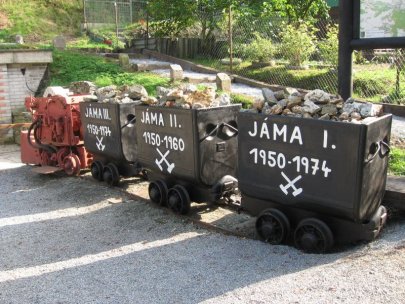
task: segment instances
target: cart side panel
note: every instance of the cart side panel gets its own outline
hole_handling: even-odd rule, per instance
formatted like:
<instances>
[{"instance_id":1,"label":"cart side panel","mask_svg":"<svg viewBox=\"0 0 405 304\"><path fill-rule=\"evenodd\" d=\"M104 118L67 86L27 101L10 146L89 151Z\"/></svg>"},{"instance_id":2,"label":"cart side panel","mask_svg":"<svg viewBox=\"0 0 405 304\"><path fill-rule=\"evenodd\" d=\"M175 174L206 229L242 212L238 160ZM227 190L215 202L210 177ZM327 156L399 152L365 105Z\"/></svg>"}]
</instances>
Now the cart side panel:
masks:
<instances>
[{"instance_id":1,"label":"cart side panel","mask_svg":"<svg viewBox=\"0 0 405 304\"><path fill-rule=\"evenodd\" d=\"M239 126L239 170L238 174L239 186L243 194L260 199L272 201L284 205L342 217L352 219L356 208L360 185L359 155L357 151L364 126L351 124L281 116L268 116L250 113L240 113L238 118ZM242 206L255 215L268 207L264 206L260 207Z\"/></svg>"},{"instance_id":2,"label":"cart side panel","mask_svg":"<svg viewBox=\"0 0 405 304\"><path fill-rule=\"evenodd\" d=\"M103 157L111 158L117 160L122 160L124 159L121 142L121 126L119 116L119 104L88 102L84 102L80 104L81 118L83 124L84 136L84 140L86 149L96 155L100 155Z\"/></svg>"},{"instance_id":3,"label":"cart side panel","mask_svg":"<svg viewBox=\"0 0 405 304\"><path fill-rule=\"evenodd\" d=\"M363 164L364 162L363 175L361 189L361 199L358 212L359 216L358 220L367 219L375 212L377 207L381 204L385 190L388 165L388 151L382 142L389 144L392 119L392 115L385 115L367 126L367 133L364 150L363 151ZM367 162L366 160L374 154L373 146L376 142L380 145L380 150L372 161Z\"/></svg>"},{"instance_id":4,"label":"cart side panel","mask_svg":"<svg viewBox=\"0 0 405 304\"><path fill-rule=\"evenodd\" d=\"M195 158L196 152L194 140L194 132L193 119L194 111L176 108L150 107L149 106L136 106L137 119L136 120L136 131L138 143L139 160L142 166L158 173L169 177L182 178L186 180L195 180L196 176L195 163Z\"/></svg>"},{"instance_id":5,"label":"cart side panel","mask_svg":"<svg viewBox=\"0 0 405 304\"><path fill-rule=\"evenodd\" d=\"M120 120L121 132L122 148L125 159L129 162L135 163L138 159L138 154L137 141L135 121L134 119L136 119L135 106L132 102L127 104L120 104Z\"/></svg>"},{"instance_id":6,"label":"cart side panel","mask_svg":"<svg viewBox=\"0 0 405 304\"><path fill-rule=\"evenodd\" d=\"M240 105L222 107L207 109L202 109L197 111L197 120L199 144L198 153L199 151L199 159L198 163L199 171L199 176L202 183L210 187L223 177L227 175L236 176L237 166L237 147L238 143L237 132L237 116L240 109ZM216 128L218 129L210 136L206 136Z\"/></svg>"}]
</instances>

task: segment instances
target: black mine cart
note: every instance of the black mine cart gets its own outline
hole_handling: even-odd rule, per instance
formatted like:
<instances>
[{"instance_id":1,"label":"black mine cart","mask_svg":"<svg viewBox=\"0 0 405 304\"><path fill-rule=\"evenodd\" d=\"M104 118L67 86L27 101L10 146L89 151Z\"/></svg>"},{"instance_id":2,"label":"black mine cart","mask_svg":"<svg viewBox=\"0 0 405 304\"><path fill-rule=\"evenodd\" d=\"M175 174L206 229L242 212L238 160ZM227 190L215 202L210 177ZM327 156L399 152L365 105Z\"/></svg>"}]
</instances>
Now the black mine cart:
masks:
<instances>
[{"instance_id":1,"label":"black mine cart","mask_svg":"<svg viewBox=\"0 0 405 304\"><path fill-rule=\"evenodd\" d=\"M126 177L138 175L142 169L139 166L137 154L137 143L135 127L135 107L134 103L111 103L83 102L80 106L84 136L85 148L95 156L91 166L91 172L93 177L101 181L103 180L112 185L118 184L121 175Z\"/></svg>"},{"instance_id":2,"label":"black mine cart","mask_svg":"<svg viewBox=\"0 0 405 304\"><path fill-rule=\"evenodd\" d=\"M261 238L270 243L278 244L288 240L292 236L297 247L307 252L324 252L331 248L334 243L352 242L362 240L370 240L377 236L386 220L386 209L380 205L384 194L388 162L391 115L387 115L358 124L281 116L268 116L250 113L240 113L238 118L239 126L239 187L242 193L242 208L257 216L256 231Z\"/></svg>"},{"instance_id":3,"label":"black mine cart","mask_svg":"<svg viewBox=\"0 0 405 304\"><path fill-rule=\"evenodd\" d=\"M240 105L233 105L221 107L198 109L187 109L163 107L136 106L137 119L136 124L136 130L139 144L138 148L139 158L142 167L147 168L150 179L149 192L150 199L154 202L160 204L167 204L173 211L184 214L190 210L190 201L199 202L215 202L222 198L228 198L237 185L235 177L237 162L237 115L240 109Z\"/></svg>"}]
</instances>

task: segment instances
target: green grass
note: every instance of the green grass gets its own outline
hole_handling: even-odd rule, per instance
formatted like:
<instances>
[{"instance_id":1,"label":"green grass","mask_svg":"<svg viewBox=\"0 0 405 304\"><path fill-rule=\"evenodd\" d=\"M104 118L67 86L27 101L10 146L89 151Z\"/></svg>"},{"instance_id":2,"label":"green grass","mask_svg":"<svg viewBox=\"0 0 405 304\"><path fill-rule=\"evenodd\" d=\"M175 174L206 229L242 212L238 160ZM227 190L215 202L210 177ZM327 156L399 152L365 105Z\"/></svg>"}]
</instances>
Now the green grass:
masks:
<instances>
[{"instance_id":1,"label":"green grass","mask_svg":"<svg viewBox=\"0 0 405 304\"><path fill-rule=\"evenodd\" d=\"M104 58L99 56L85 54L69 51L54 51L53 56L53 62L51 65L51 85L64 86L68 85L72 82L85 80L94 82L98 86L105 86L113 84L118 85L122 85L139 84L143 85L150 95L155 95L156 86L168 86L170 79L153 74L141 72L131 73L125 71L116 63L108 61Z\"/></svg>"},{"instance_id":2,"label":"green grass","mask_svg":"<svg viewBox=\"0 0 405 304\"><path fill-rule=\"evenodd\" d=\"M68 49L77 50L89 50L91 49L97 51L114 51L114 46L103 43L100 43L91 41L88 37L81 37L67 43L67 47Z\"/></svg>"},{"instance_id":3,"label":"green grass","mask_svg":"<svg viewBox=\"0 0 405 304\"><path fill-rule=\"evenodd\" d=\"M310 90L317 89L321 89L333 93L337 91L337 71L324 67L315 67L311 64L309 69L305 70L293 70L287 69L279 60L279 65L272 67L252 68L250 61L245 61L240 64L233 67L233 73L246 77L272 84L283 85ZM364 64L354 66L353 87L353 96L365 98L370 101L381 102L382 97L389 95L398 100L405 91L402 87L402 92L399 96L395 92L396 70L390 68L385 64ZM229 71L229 66L223 65L216 59L204 59L198 58L191 61L220 70ZM403 87L405 82L405 74L401 74L401 83Z\"/></svg>"},{"instance_id":4,"label":"green grass","mask_svg":"<svg viewBox=\"0 0 405 304\"><path fill-rule=\"evenodd\" d=\"M0 32L0 39L5 41L10 40L10 36L20 34L24 36L24 40L33 42L42 41L53 38L54 36L62 34L67 35L73 35L78 33L80 29L80 23L83 19L82 0L29 0L4 0L0 2L0 11L8 17L10 26Z\"/></svg>"},{"instance_id":5,"label":"green grass","mask_svg":"<svg viewBox=\"0 0 405 304\"><path fill-rule=\"evenodd\" d=\"M389 164L389 174L393 175L404 176L405 176L405 149L396 148L392 148L391 150Z\"/></svg>"}]
</instances>

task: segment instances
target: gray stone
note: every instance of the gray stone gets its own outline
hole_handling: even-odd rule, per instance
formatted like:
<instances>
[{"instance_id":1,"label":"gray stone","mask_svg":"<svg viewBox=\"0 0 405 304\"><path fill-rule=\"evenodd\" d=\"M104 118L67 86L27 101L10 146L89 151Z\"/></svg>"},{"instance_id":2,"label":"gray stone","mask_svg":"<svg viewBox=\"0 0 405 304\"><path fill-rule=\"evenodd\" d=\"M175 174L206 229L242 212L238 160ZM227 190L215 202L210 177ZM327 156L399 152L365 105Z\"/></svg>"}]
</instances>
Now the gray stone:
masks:
<instances>
[{"instance_id":1,"label":"gray stone","mask_svg":"<svg viewBox=\"0 0 405 304\"><path fill-rule=\"evenodd\" d=\"M171 90L168 88L163 87L159 86L157 87L156 88L156 92L157 96L159 96L166 97Z\"/></svg>"},{"instance_id":2,"label":"gray stone","mask_svg":"<svg viewBox=\"0 0 405 304\"><path fill-rule=\"evenodd\" d=\"M56 49L61 50L67 49L66 48L66 41L64 37L62 36L56 36L53 40L53 45Z\"/></svg>"},{"instance_id":3,"label":"gray stone","mask_svg":"<svg viewBox=\"0 0 405 304\"><path fill-rule=\"evenodd\" d=\"M171 81L182 80L183 78L183 70L181 66L177 64L170 64L170 75Z\"/></svg>"},{"instance_id":4,"label":"gray stone","mask_svg":"<svg viewBox=\"0 0 405 304\"><path fill-rule=\"evenodd\" d=\"M361 114L357 112L352 112L350 115L350 116L352 119L353 120L360 120L361 118Z\"/></svg>"},{"instance_id":5,"label":"gray stone","mask_svg":"<svg viewBox=\"0 0 405 304\"><path fill-rule=\"evenodd\" d=\"M230 94L225 93L223 94L221 94L216 100L220 101L219 102L219 106L227 106L231 104L231 99L229 95Z\"/></svg>"},{"instance_id":6,"label":"gray stone","mask_svg":"<svg viewBox=\"0 0 405 304\"><path fill-rule=\"evenodd\" d=\"M287 86L284 90L284 91L287 96L290 95L297 95L297 93L300 94L298 90L294 88L288 87Z\"/></svg>"},{"instance_id":7,"label":"gray stone","mask_svg":"<svg viewBox=\"0 0 405 304\"><path fill-rule=\"evenodd\" d=\"M277 105L281 106L279 107L285 108L287 105L287 100L285 99L281 99L283 100L279 100L277 103Z\"/></svg>"},{"instance_id":8,"label":"gray stone","mask_svg":"<svg viewBox=\"0 0 405 304\"><path fill-rule=\"evenodd\" d=\"M69 90L73 92L75 94L94 94L97 88L95 84L91 82L87 81L78 81L76 82L72 82L69 87Z\"/></svg>"},{"instance_id":9,"label":"gray stone","mask_svg":"<svg viewBox=\"0 0 405 304\"><path fill-rule=\"evenodd\" d=\"M178 88L176 88L169 91L166 96L167 101L174 101L183 97L184 95L182 90Z\"/></svg>"},{"instance_id":10,"label":"gray stone","mask_svg":"<svg viewBox=\"0 0 405 304\"><path fill-rule=\"evenodd\" d=\"M15 38L15 43L20 44L24 44L23 36L21 35L16 35Z\"/></svg>"},{"instance_id":11,"label":"gray stone","mask_svg":"<svg viewBox=\"0 0 405 304\"><path fill-rule=\"evenodd\" d=\"M253 103L252 102L252 107L258 110L258 111L262 111L263 107L264 107L265 101L260 99L255 99Z\"/></svg>"},{"instance_id":12,"label":"gray stone","mask_svg":"<svg viewBox=\"0 0 405 304\"><path fill-rule=\"evenodd\" d=\"M280 100L285 99L286 96L283 90L279 90L279 91L274 92L274 95L277 100Z\"/></svg>"},{"instance_id":13,"label":"gray stone","mask_svg":"<svg viewBox=\"0 0 405 304\"><path fill-rule=\"evenodd\" d=\"M302 107L298 105L297 105L293 107L292 106L291 111L296 114L301 114L301 116L304 112L304 111L303 107Z\"/></svg>"},{"instance_id":14,"label":"gray stone","mask_svg":"<svg viewBox=\"0 0 405 304\"><path fill-rule=\"evenodd\" d=\"M319 120L330 120L330 116L327 114L322 115L320 118L319 116Z\"/></svg>"},{"instance_id":15,"label":"gray stone","mask_svg":"<svg viewBox=\"0 0 405 304\"><path fill-rule=\"evenodd\" d=\"M180 89L183 90L184 94L186 94L193 93L197 91L197 87L196 85L187 83L188 84L184 84L180 85Z\"/></svg>"},{"instance_id":16,"label":"gray stone","mask_svg":"<svg viewBox=\"0 0 405 304\"><path fill-rule=\"evenodd\" d=\"M289 115L293 114L291 110L289 109L284 109L282 112L283 115Z\"/></svg>"},{"instance_id":17,"label":"gray stone","mask_svg":"<svg viewBox=\"0 0 405 304\"><path fill-rule=\"evenodd\" d=\"M266 114L270 114L271 107L268 103L264 103L264 105L262 109L262 113Z\"/></svg>"},{"instance_id":18,"label":"gray stone","mask_svg":"<svg viewBox=\"0 0 405 304\"><path fill-rule=\"evenodd\" d=\"M311 114L308 113L304 113L303 116L303 118L313 118Z\"/></svg>"},{"instance_id":19,"label":"gray stone","mask_svg":"<svg viewBox=\"0 0 405 304\"><path fill-rule=\"evenodd\" d=\"M220 102L217 100L219 99L215 100L210 104L210 107L219 107L220 106Z\"/></svg>"},{"instance_id":20,"label":"gray stone","mask_svg":"<svg viewBox=\"0 0 405 304\"><path fill-rule=\"evenodd\" d=\"M148 95L148 94L145 88L141 85L135 84L136 85L131 85L128 89L128 94L129 98L136 100L138 100L142 98L143 97L147 97Z\"/></svg>"},{"instance_id":21,"label":"gray stone","mask_svg":"<svg viewBox=\"0 0 405 304\"><path fill-rule=\"evenodd\" d=\"M321 107L320 107L317 105L312 101L306 100L304 103L303 109L305 110L303 111L312 115L320 111L321 111Z\"/></svg>"},{"instance_id":22,"label":"gray stone","mask_svg":"<svg viewBox=\"0 0 405 304\"><path fill-rule=\"evenodd\" d=\"M327 114L331 116L333 116L337 114L338 113L338 109L337 109L336 105L332 104L327 104L322 106L321 115L323 115Z\"/></svg>"},{"instance_id":23,"label":"gray stone","mask_svg":"<svg viewBox=\"0 0 405 304\"><path fill-rule=\"evenodd\" d=\"M348 120L349 118L349 113L345 112L342 112L340 116L339 117L340 120L345 121L343 120Z\"/></svg>"},{"instance_id":24,"label":"gray stone","mask_svg":"<svg viewBox=\"0 0 405 304\"><path fill-rule=\"evenodd\" d=\"M134 101L132 99L128 97L125 97L121 99L120 102L123 103L130 103Z\"/></svg>"},{"instance_id":25,"label":"gray stone","mask_svg":"<svg viewBox=\"0 0 405 304\"><path fill-rule=\"evenodd\" d=\"M142 96L140 100L143 104L150 105L154 105L158 104L158 102L156 98L147 96Z\"/></svg>"},{"instance_id":26,"label":"gray stone","mask_svg":"<svg viewBox=\"0 0 405 304\"><path fill-rule=\"evenodd\" d=\"M272 105L276 104L278 100L275 96L275 94L272 90L267 88L263 88L262 90L262 94L264 98L265 102L266 102L270 105Z\"/></svg>"},{"instance_id":27,"label":"gray stone","mask_svg":"<svg viewBox=\"0 0 405 304\"><path fill-rule=\"evenodd\" d=\"M317 104L325 104L330 102L330 95L322 90L317 89L307 93L304 98L306 100L312 101Z\"/></svg>"},{"instance_id":28,"label":"gray stone","mask_svg":"<svg viewBox=\"0 0 405 304\"><path fill-rule=\"evenodd\" d=\"M287 104L287 108L291 109L293 107L301 104L302 100L302 97L300 96L294 95L290 95L289 97L288 95Z\"/></svg>"},{"instance_id":29,"label":"gray stone","mask_svg":"<svg viewBox=\"0 0 405 304\"><path fill-rule=\"evenodd\" d=\"M216 81L217 89L222 91L229 92L231 91L231 78L225 73L218 73L216 77Z\"/></svg>"},{"instance_id":30,"label":"gray stone","mask_svg":"<svg viewBox=\"0 0 405 304\"><path fill-rule=\"evenodd\" d=\"M192 104L192 108L195 109L199 109L204 108L204 105L200 103L196 102Z\"/></svg>"},{"instance_id":31,"label":"gray stone","mask_svg":"<svg viewBox=\"0 0 405 304\"><path fill-rule=\"evenodd\" d=\"M367 104L363 104L360 108L360 113L363 118L380 116L382 114L383 110L383 106L381 105L374 104L370 103L365 103Z\"/></svg>"},{"instance_id":32,"label":"gray stone","mask_svg":"<svg viewBox=\"0 0 405 304\"><path fill-rule=\"evenodd\" d=\"M282 113L283 109L283 107L278 104L277 104L273 106L272 106L270 110L270 114L272 114L277 115Z\"/></svg>"},{"instance_id":33,"label":"gray stone","mask_svg":"<svg viewBox=\"0 0 405 304\"><path fill-rule=\"evenodd\" d=\"M130 65L129 55L125 53L120 53L118 57L120 66L124 68L128 68Z\"/></svg>"}]
</instances>

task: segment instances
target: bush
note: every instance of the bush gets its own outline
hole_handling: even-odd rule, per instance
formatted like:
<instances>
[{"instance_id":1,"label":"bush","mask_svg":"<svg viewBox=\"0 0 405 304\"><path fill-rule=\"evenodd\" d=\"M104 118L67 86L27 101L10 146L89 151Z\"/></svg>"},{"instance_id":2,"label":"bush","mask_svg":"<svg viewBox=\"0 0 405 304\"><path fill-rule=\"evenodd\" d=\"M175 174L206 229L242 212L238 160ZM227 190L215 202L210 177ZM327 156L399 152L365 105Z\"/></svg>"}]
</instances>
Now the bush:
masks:
<instances>
[{"instance_id":1,"label":"bush","mask_svg":"<svg viewBox=\"0 0 405 304\"><path fill-rule=\"evenodd\" d=\"M242 94L232 93L231 96L231 102L234 104L242 104L242 108L247 109L251 108L254 101L254 98L251 96L246 95Z\"/></svg>"},{"instance_id":2,"label":"bush","mask_svg":"<svg viewBox=\"0 0 405 304\"><path fill-rule=\"evenodd\" d=\"M255 38L248 44L243 44L236 48L236 52L239 55L252 61L265 62L270 62L274 55L276 49L271 40L263 37L258 33L256 31L254 34Z\"/></svg>"},{"instance_id":3,"label":"bush","mask_svg":"<svg viewBox=\"0 0 405 304\"><path fill-rule=\"evenodd\" d=\"M296 66L301 67L305 62L309 60L310 56L315 52L316 48L315 42L316 38L315 33L315 29L310 25L304 22L297 24L289 24L284 26L284 28L280 34L281 36L281 49L280 51L283 55L289 62L292 66Z\"/></svg>"},{"instance_id":4,"label":"bush","mask_svg":"<svg viewBox=\"0 0 405 304\"><path fill-rule=\"evenodd\" d=\"M338 26L336 25L333 25L329 26L327 34L325 39L319 42L318 47L323 61L334 66L338 66L338 51L339 47L338 36Z\"/></svg>"}]
</instances>

